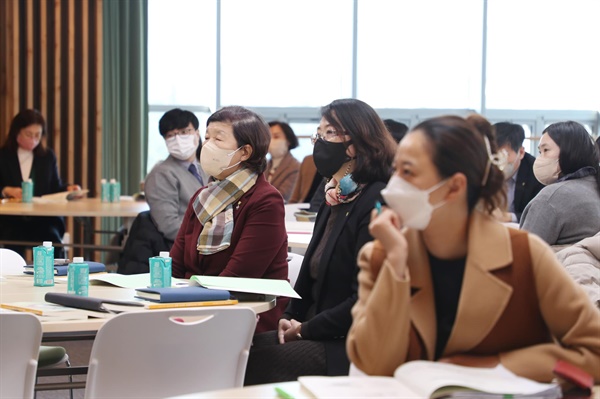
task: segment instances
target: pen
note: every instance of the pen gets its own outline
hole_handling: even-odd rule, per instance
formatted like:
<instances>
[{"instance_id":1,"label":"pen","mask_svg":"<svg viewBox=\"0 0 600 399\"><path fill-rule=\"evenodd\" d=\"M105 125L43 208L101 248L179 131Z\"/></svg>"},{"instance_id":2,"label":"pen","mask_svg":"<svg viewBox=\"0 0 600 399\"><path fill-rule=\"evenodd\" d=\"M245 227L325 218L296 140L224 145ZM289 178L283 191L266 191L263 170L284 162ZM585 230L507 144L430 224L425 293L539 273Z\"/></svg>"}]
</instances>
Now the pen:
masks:
<instances>
[{"instance_id":1,"label":"pen","mask_svg":"<svg viewBox=\"0 0 600 399\"><path fill-rule=\"evenodd\" d=\"M377 209L377 213L378 215L381 214L382 210L382 205L380 201L376 201L375 206L376 211Z\"/></svg>"},{"instance_id":2,"label":"pen","mask_svg":"<svg viewBox=\"0 0 600 399\"><path fill-rule=\"evenodd\" d=\"M282 399L294 399L294 397L281 388L277 387L275 387L275 390L279 398L280 397Z\"/></svg>"}]
</instances>

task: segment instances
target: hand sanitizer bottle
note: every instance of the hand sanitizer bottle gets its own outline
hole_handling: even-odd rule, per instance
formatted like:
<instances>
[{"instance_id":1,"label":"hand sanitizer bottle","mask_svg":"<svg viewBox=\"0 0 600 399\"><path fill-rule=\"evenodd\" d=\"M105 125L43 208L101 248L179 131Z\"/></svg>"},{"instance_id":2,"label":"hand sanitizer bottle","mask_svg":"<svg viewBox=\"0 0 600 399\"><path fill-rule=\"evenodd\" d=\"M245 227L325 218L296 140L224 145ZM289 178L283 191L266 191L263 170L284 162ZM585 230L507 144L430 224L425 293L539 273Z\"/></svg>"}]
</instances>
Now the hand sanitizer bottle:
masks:
<instances>
[{"instance_id":1,"label":"hand sanitizer bottle","mask_svg":"<svg viewBox=\"0 0 600 399\"><path fill-rule=\"evenodd\" d=\"M120 202L120 183L116 181L113 177L110 181L110 202Z\"/></svg>"},{"instance_id":2,"label":"hand sanitizer bottle","mask_svg":"<svg viewBox=\"0 0 600 399\"><path fill-rule=\"evenodd\" d=\"M22 182L22 202L25 203L30 203L32 202L33 194L33 182L31 178L28 179Z\"/></svg>"},{"instance_id":3,"label":"hand sanitizer bottle","mask_svg":"<svg viewBox=\"0 0 600 399\"><path fill-rule=\"evenodd\" d=\"M33 247L34 269L34 286L39 286L43 287L50 286L54 286L54 249L51 241L44 241L42 246Z\"/></svg>"},{"instance_id":4,"label":"hand sanitizer bottle","mask_svg":"<svg viewBox=\"0 0 600 399\"><path fill-rule=\"evenodd\" d=\"M102 177L101 182L100 195L102 203L106 203L111 202L111 193L110 186L106 179Z\"/></svg>"},{"instance_id":5,"label":"hand sanitizer bottle","mask_svg":"<svg viewBox=\"0 0 600 399\"><path fill-rule=\"evenodd\" d=\"M154 288L171 287L172 264L172 260L168 251L161 251L158 256L149 258L150 273L151 287Z\"/></svg>"},{"instance_id":6,"label":"hand sanitizer bottle","mask_svg":"<svg viewBox=\"0 0 600 399\"><path fill-rule=\"evenodd\" d=\"M68 265L68 282L67 293L72 294L79 296L88 296L89 284L89 267L87 263L84 263L83 257L74 257L73 262Z\"/></svg>"}]
</instances>

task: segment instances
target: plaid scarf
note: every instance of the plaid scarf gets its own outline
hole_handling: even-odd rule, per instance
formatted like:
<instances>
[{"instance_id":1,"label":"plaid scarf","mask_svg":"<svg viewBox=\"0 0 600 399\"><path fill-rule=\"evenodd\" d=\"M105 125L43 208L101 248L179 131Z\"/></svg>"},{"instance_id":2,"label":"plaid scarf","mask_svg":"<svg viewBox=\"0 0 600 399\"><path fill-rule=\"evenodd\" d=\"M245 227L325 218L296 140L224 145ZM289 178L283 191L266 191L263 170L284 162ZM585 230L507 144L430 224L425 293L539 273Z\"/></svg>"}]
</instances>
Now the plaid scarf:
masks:
<instances>
[{"instance_id":1,"label":"plaid scarf","mask_svg":"<svg viewBox=\"0 0 600 399\"><path fill-rule=\"evenodd\" d=\"M200 193L194 201L193 206L195 213L203 228L198 238L197 249L200 254L207 255L222 251L230 246L232 233L234 225L233 214L233 204L255 185L258 174L243 167L223 180L210 182Z\"/></svg>"}]
</instances>

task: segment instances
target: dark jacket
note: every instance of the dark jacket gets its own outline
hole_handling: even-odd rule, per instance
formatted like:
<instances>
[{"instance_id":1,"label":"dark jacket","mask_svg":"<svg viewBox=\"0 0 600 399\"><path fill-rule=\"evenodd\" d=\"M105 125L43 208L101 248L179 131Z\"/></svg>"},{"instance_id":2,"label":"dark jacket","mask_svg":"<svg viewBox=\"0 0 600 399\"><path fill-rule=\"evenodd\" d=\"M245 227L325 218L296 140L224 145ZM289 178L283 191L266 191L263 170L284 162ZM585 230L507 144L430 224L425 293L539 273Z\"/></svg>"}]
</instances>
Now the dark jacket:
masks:
<instances>
[{"instance_id":1,"label":"dark jacket","mask_svg":"<svg viewBox=\"0 0 600 399\"><path fill-rule=\"evenodd\" d=\"M332 208L324 203L318 213L312 238L305 255L295 288L302 299L291 299L283 317L287 319L295 319L302 322L302 335L304 339L324 341L326 351L328 375L348 375L349 363L345 348L345 339L352 322L351 310L357 299L358 286L357 277L358 272L357 257L362 246L373 239L368 230L372 210L376 201L381 201L380 192L387 183L377 182L366 186L360 196L350 203L336 205L341 212L328 240L319 265L318 277L316 281L310 277L310 260L325 231ZM308 320L306 319L307 311L315 304L315 316ZM316 305L313 300L315 296L312 292L316 293Z\"/></svg>"},{"instance_id":2,"label":"dark jacket","mask_svg":"<svg viewBox=\"0 0 600 399\"><path fill-rule=\"evenodd\" d=\"M0 221L0 239L18 241L45 241L60 242L65 232L64 217L47 217L1 216ZM40 196L66 190L67 185L62 183L59 176L55 154L51 149L47 149L44 155L34 157L30 176L34 184L34 196ZM23 181L17 152L6 148L0 148L0 192L5 186L20 187ZM58 258L64 256L62 248L56 247L54 256ZM8 246L22 254L23 248Z\"/></svg>"},{"instance_id":3,"label":"dark jacket","mask_svg":"<svg viewBox=\"0 0 600 399\"><path fill-rule=\"evenodd\" d=\"M536 178L533 172L533 165L536 158L526 152L521 162L517 174L514 197L514 211L518 221L520 221L522 213L527 205L539 192L544 186Z\"/></svg>"},{"instance_id":4,"label":"dark jacket","mask_svg":"<svg viewBox=\"0 0 600 399\"><path fill-rule=\"evenodd\" d=\"M145 211L138 214L132 225L122 254L118 262L118 268L117 272L121 274L140 274L149 272L149 257L158 256L160 251L170 251L173 242L165 238L156 227L150 216L150 211Z\"/></svg>"}]
</instances>

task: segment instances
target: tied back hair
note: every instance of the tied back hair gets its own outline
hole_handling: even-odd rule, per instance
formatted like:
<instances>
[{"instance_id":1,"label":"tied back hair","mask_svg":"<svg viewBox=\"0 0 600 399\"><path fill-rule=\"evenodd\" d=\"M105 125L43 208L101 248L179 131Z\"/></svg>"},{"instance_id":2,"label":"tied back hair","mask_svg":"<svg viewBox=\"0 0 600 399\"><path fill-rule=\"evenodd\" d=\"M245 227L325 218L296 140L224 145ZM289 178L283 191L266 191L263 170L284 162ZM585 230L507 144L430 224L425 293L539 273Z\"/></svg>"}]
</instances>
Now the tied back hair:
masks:
<instances>
[{"instance_id":1,"label":"tied back hair","mask_svg":"<svg viewBox=\"0 0 600 399\"><path fill-rule=\"evenodd\" d=\"M473 209L478 201L482 200L485 211L491 214L496 208L505 207L506 201L506 195L504 189L504 176L502 172L488 154L484 138L488 139L492 156L498 152L493 127L484 117L475 114L465 118L457 116L442 116L426 120L415 127L413 131L419 130L425 134L430 147L432 160L439 174L443 179L448 178L457 173L462 173L467 179L467 200L469 212Z\"/></svg>"}]
</instances>

